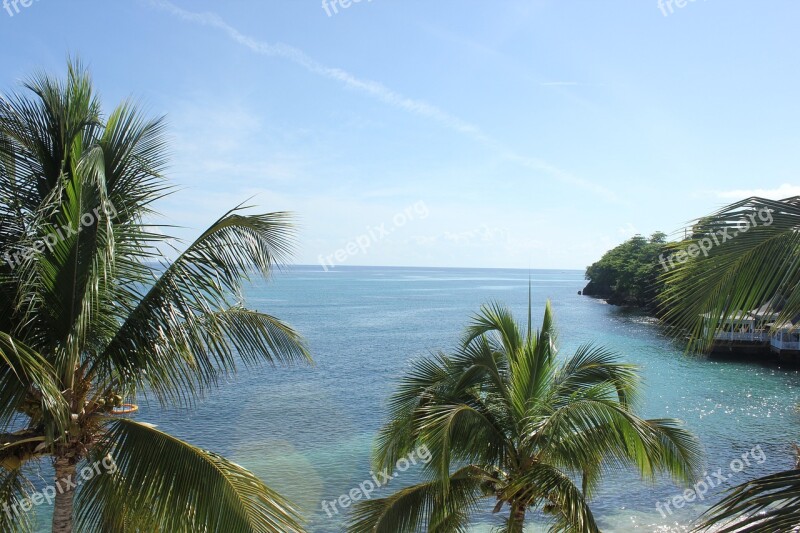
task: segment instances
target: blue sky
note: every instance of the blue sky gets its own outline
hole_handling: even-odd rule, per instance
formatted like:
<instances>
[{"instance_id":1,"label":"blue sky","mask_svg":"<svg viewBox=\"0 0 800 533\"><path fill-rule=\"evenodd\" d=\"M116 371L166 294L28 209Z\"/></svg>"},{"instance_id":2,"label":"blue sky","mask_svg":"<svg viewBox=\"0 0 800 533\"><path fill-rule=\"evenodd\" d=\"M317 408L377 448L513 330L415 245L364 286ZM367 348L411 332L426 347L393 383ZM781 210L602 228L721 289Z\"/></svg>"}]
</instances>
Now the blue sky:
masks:
<instances>
[{"instance_id":1,"label":"blue sky","mask_svg":"<svg viewBox=\"0 0 800 533\"><path fill-rule=\"evenodd\" d=\"M356 265L583 268L632 234L679 230L688 221L752 193L776 198L800 194L800 70L798 66L800 4L791 0L696 0L659 9L658 0L497 0L490 2L454 0L366 0L326 11L319 0L221 1L155 0L81 1L34 0L31 6L0 10L2 89L6 92L37 68L62 73L68 53L79 56L89 65L107 107L133 95L153 115L167 114L174 156L169 176L182 190L160 204L164 223L187 226L176 234L187 240L231 207L253 196L262 211L294 210L302 224L296 262Z\"/></svg>"}]
</instances>

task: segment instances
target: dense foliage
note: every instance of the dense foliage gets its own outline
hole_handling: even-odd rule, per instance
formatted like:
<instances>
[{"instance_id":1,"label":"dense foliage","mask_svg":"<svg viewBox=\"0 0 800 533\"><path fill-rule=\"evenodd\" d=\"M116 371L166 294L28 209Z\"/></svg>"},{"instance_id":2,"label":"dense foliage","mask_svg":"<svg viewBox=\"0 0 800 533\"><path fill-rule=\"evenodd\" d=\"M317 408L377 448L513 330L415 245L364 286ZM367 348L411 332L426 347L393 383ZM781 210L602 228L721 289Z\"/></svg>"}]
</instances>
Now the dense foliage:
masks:
<instances>
[{"instance_id":1,"label":"dense foliage","mask_svg":"<svg viewBox=\"0 0 800 533\"><path fill-rule=\"evenodd\" d=\"M635 236L624 243L605 253L601 259L587 268L586 277L589 282L583 292L585 295L603 298L613 305L627 305L654 309L656 298L663 288L663 283L658 277L665 272L661 260L665 256L668 244L664 233L656 232L648 239L640 235Z\"/></svg>"}]
</instances>

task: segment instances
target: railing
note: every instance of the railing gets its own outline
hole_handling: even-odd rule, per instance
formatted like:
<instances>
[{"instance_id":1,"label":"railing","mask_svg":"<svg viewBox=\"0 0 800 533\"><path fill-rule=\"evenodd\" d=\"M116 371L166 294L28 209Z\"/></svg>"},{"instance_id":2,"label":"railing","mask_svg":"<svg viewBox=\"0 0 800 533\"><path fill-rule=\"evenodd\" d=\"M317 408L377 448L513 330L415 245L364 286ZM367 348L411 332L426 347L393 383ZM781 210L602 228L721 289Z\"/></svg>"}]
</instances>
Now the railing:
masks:
<instances>
[{"instance_id":1,"label":"railing","mask_svg":"<svg viewBox=\"0 0 800 533\"><path fill-rule=\"evenodd\" d=\"M769 339L767 332L719 332L714 336L715 340L724 341L736 341L759 342L767 342Z\"/></svg>"}]
</instances>

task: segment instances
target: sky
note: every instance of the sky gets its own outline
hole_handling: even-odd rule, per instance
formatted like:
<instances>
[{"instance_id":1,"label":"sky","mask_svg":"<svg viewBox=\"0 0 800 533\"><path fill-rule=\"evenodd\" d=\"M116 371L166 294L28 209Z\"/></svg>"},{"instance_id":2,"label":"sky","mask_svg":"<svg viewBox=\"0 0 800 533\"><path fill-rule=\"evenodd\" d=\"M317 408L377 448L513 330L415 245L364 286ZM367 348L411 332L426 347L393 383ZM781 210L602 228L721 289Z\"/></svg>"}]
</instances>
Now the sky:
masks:
<instances>
[{"instance_id":1,"label":"sky","mask_svg":"<svg viewBox=\"0 0 800 533\"><path fill-rule=\"evenodd\" d=\"M319 265L330 271L345 265L584 269L609 249L636 234L677 233L692 220L749 195L782 198L800 194L800 33L796 31L800 3L793 0L536 0L229 0L212 2L204 0L7 0L0 12L0 92L16 91L24 78L41 69L62 76L69 56L79 57L91 71L106 112L131 97L151 116L166 115L172 156L168 176L179 190L156 206L163 216L153 222L182 226L170 233L187 243L227 210L246 201L260 212L293 211L299 227L295 263Z\"/></svg>"}]
</instances>

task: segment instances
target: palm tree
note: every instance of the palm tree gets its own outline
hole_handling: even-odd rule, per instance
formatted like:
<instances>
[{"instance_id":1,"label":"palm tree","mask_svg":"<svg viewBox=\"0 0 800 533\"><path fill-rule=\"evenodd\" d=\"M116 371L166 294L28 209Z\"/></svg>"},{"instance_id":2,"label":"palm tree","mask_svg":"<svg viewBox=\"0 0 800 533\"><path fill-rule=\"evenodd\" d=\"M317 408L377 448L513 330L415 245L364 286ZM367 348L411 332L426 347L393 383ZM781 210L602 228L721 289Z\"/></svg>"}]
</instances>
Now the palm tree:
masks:
<instances>
[{"instance_id":1,"label":"palm tree","mask_svg":"<svg viewBox=\"0 0 800 533\"><path fill-rule=\"evenodd\" d=\"M556 355L556 334L549 302L540 331L532 331L529 306L527 330L517 324L509 310L497 304L485 306L473 319L459 348L452 355L441 353L414 363L390 401L390 420L379 434L374 459L376 468L391 473L399 460L425 445L432 460L424 467L427 481L398 491L386 498L358 502L348 523L350 533L428 531L432 533L464 531L483 497L495 499L494 513L509 510L501 531L521 533L528 512L542 511L551 518L553 531L599 531L588 503L604 473L633 464L645 478L666 472L681 482L689 482L700 466L700 443L674 419L643 420L633 412L639 388L636 367L618 362L617 357L606 349L586 344L562 362Z\"/></svg>"},{"instance_id":2,"label":"palm tree","mask_svg":"<svg viewBox=\"0 0 800 533\"><path fill-rule=\"evenodd\" d=\"M248 471L214 453L193 446L143 423L113 415L115 406L147 396L163 406L188 406L242 366L310 362L304 343L292 328L275 317L242 306L239 286L250 274L267 275L290 254L294 230L286 213L246 215L240 207L225 214L169 263L162 252L169 239L145 221L154 214L153 203L172 191L162 174L167 159L163 119L146 119L134 104L125 101L104 118L89 76L79 62L70 62L65 81L41 73L24 84L24 91L0 98L0 254L5 260L0 267L0 449L1 531L25 531L30 527L31 485L25 478L30 466L50 459L57 480L52 531L164 531L301 532L298 515L291 505ZM102 460L104 465L116 464L115 472L84 478L84 466ZM208 421L210 431L221 431L219 422Z\"/></svg>"},{"instance_id":3,"label":"palm tree","mask_svg":"<svg viewBox=\"0 0 800 533\"><path fill-rule=\"evenodd\" d=\"M674 246L676 253L694 243L713 244L706 252L677 263L663 277L666 289L662 296L663 317L680 332L688 332L690 349L703 352L712 346L714 335L725 321L745 312L759 308L766 314L774 317L770 324L762 325L770 332L789 324L797 324L800 313L800 196L777 201L753 197L727 206L709 216L697 221L692 239ZM747 482L733 489L729 495L705 514L699 528L723 532L762 533L794 530L800 523L800 469L794 469Z\"/></svg>"}]
</instances>

